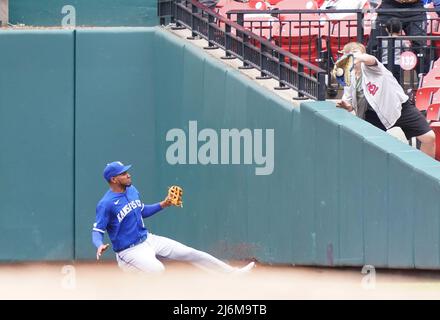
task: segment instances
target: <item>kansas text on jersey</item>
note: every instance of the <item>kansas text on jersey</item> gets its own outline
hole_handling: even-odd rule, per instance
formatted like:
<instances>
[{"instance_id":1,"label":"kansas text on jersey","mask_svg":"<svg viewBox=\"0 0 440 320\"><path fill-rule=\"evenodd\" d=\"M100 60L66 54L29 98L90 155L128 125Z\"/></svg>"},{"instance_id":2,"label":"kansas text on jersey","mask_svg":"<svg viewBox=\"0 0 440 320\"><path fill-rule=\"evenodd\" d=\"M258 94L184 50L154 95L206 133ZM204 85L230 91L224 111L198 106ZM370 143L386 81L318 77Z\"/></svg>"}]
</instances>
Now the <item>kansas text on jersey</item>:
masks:
<instances>
[{"instance_id":1,"label":"kansas text on jersey","mask_svg":"<svg viewBox=\"0 0 440 320\"><path fill-rule=\"evenodd\" d=\"M147 237L148 232L143 223L143 218L151 216L162 209L159 203L151 205L146 205L142 203L139 197L139 193L134 186L129 186L124 193L118 193L108 190L98 204L96 210L96 223L94 224L93 231L103 234L107 231L113 246L113 250L117 252L121 251Z\"/></svg>"}]
</instances>

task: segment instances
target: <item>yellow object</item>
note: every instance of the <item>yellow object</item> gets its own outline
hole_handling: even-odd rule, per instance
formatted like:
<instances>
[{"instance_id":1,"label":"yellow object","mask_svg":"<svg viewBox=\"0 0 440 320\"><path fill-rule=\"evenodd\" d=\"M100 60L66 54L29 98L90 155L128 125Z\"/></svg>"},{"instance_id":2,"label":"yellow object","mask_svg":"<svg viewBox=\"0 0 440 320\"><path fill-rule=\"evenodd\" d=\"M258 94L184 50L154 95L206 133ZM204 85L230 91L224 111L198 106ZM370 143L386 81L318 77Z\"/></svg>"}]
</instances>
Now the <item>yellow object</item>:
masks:
<instances>
[{"instance_id":1,"label":"yellow object","mask_svg":"<svg viewBox=\"0 0 440 320\"><path fill-rule=\"evenodd\" d=\"M336 61L333 68L332 73L333 76L341 86L350 86L351 84L351 71L353 70L354 64L354 58L352 54L345 54Z\"/></svg>"},{"instance_id":2,"label":"yellow object","mask_svg":"<svg viewBox=\"0 0 440 320\"><path fill-rule=\"evenodd\" d=\"M183 203L182 198L183 194L183 190L181 187L174 185L168 188L168 198L173 205L183 207Z\"/></svg>"}]
</instances>

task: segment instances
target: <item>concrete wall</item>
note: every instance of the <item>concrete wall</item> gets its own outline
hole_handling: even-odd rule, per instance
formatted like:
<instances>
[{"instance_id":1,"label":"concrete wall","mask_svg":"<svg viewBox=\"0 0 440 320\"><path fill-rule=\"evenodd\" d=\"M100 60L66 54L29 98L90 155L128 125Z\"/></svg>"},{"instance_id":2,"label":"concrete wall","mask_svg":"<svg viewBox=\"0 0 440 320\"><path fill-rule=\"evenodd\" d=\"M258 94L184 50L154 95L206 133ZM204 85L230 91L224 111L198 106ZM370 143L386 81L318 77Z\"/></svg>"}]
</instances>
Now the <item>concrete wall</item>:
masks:
<instances>
[{"instance_id":1,"label":"concrete wall","mask_svg":"<svg viewBox=\"0 0 440 320\"><path fill-rule=\"evenodd\" d=\"M154 189L155 159L155 145L154 62L153 57L154 29L128 30L118 29L95 31L76 31L76 48L75 137L75 186L76 258L91 258L95 254L91 242L90 229L94 221L94 210L98 200L108 187L101 175L106 163L116 160L134 164L133 172L136 185L144 192L147 200L154 201L150 195Z\"/></svg>"},{"instance_id":2,"label":"concrete wall","mask_svg":"<svg viewBox=\"0 0 440 320\"><path fill-rule=\"evenodd\" d=\"M439 269L439 194L440 166L437 162L379 130L326 102L308 102L293 110L291 103L276 96L182 40L159 29L115 29L105 30L0 32L0 48L5 54L0 63L0 140L3 147L0 156L3 200L0 205L0 260L94 259L95 250L91 242L91 226L94 221L95 205L107 188L101 174L106 162L117 160L133 164L133 180L147 204L164 198L168 186L178 184L184 187L184 209L170 208L145 221L150 230L212 253L225 259L256 258L262 262L338 266L360 266L366 264L387 267ZM189 140L189 126L197 120L198 132L208 127L220 135L221 129L274 129L274 172L269 175L256 175L256 163L231 165L201 164L170 165L165 156L171 143L165 137L171 129L182 129ZM31 61L27 53L33 48L35 53ZM106 259L114 259L114 255L106 254Z\"/></svg>"},{"instance_id":3,"label":"concrete wall","mask_svg":"<svg viewBox=\"0 0 440 320\"><path fill-rule=\"evenodd\" d=\"M3 169L0 175L0 260L56 260L72 258L74 241L73 235L74 219L73 193L74 189L74 99L74 33L65 31L51 32L20 31L10 32L0 31L0 50L2 54L0 62L0 165ZM31 59L29 52L34 52Z\"/></svg>"},{"instance_id":4,"label":"concrete wall","mask_svg":"<svg viewBox=\"0 0 440 320\"><path fill-rule=\"evenodd\" d=\"M68 1L64 0L12 0L9 5L9 9L10 23L15 24L22 23L26 25L37 26L61 26L63 17L72 12L70 7L66 7L64 12L62 12L63 7L68 6L73 6L76 13L76 25L81 26L152 26L158 24L156 0L72 0Z\"/></svg>"}]
</instances>

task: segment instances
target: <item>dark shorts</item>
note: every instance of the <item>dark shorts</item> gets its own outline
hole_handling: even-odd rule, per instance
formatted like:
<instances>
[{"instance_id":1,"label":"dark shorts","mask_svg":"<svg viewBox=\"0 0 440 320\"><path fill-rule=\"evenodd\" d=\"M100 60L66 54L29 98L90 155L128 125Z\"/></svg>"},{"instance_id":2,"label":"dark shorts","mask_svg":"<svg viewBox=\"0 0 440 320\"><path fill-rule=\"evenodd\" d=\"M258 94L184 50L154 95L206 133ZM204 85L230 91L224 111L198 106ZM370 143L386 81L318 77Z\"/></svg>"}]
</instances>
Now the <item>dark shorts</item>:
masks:
<instances>
[{"instance_id":1,"label":"dark shorts","mask_svg":"<svg viewBox=\"0 0 440 320\"><path fill-rule=\"evenodd\" d=\"M420 136L427 133L432 130L431 129L426 119L416 107L411 102L407 101L402 106L401 116L396 122L393 127L400 127L403 131L407 139L409 140L413 137ZM365 114L365 120L375 126L385 131L387 130L378 117L375 111L369 106Z\"/></svg>"}]
</instances>

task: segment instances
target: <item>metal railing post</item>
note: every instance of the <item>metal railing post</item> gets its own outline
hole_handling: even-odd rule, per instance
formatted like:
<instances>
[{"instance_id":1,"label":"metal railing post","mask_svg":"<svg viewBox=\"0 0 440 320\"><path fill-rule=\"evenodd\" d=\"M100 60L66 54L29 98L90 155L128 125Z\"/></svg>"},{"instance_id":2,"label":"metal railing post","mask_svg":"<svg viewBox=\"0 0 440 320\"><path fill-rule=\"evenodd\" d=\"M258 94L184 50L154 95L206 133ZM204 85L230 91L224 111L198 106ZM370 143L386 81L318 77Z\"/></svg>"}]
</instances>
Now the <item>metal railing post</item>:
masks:
<instances>
[{"instance_id":1,"label":"metal railing post","mask_svg":"<svg viewBox=\"0 0 440 320\"><path fill-rule=\"evenodd\" d=\"M282 63L284 63L285 57L282 53L278 53L278 69L277 67L278 75L279 85L273 89L278 90L282 90L291 89L282 83Z\"/></svg>"},{"instance_id":2,"label":"metal railing post","mask_svg":"<svg viewBox=\"0 0 440 320\"><path fill-rule=\"evenodd\" d=\"M387 69L390 70L392 73L395 62L395 49L396 51L395 44L395 39L393 38L389 38L387 42L387 64L388 62ZM383 51L382 54L383 56Z\"/></svg>"},{"instance_id":3,"label":"metal railing post","mask_svg":"<svg viewBox=\"0 0 440 320\"><path fill-rule=\"evenodd\" d=\"M264 44L260 42L259 60L260 74L260 76L257 76L256 79L260 80L264 80L272 78L271 77L267 75L264 71L263 62L264 54L264 49L265 45Z\"/></svg>"},{"instance_id":4,"label":"metal railing post","mask_svg":"<svg viewBox=\"0 0 440 320\"><path fill-rule=\"evenodd\" d=\"M357 42L362 43L363 43L364 37L364 32L363 23L364 13L362 12L357 12Z\"/></svg>"},{"instance_id":5,"label":"metal railing post","mask_svg":"<svg viewBox=\"0 0 440 320\"><path fill-rule=\"evenodd\" d=\"M185 26L182 25L177 18L177 10L181 10L181 8L179 8L177 2L183 2L180 0L172 0L171 3L171 13L172 11L171 19L171 23L175 23L175 26L171 28L173 29L171 30L180 30L185 29ZM184 0L185 4L187 3L186 0Z\"/></svg>"},{"instance_id":6,"label":"metal railing post","mask_svg":"<svg viewBox=\"0 0 440 320\"><path fill-rule=\"evenodd\" d=\"M242 37L242 49L243 65L238 67L240 69L253 69L253 67L249 65L246 61L247 60L246 53L246 46L248 45L249 41L249 36L248 36L245 34L243 34Z\"/></svg>"},{"instance_id":7,"label":"metal railing post","mask_svg":"<svg viewBox=\"0 0 440 320\"><path fill-rule=\"evenodd\" d=\"M232 28L230 24L229 23L225 23L225 33L224 31L225 39L224 38L225 46L225 56L222 56L221 59L235 59L235 57L231 55L230 51L229 53L230 47L230 43L231 41L229 40L231 36L232 30Z\"/></svg>"},{"instance_id":8,"label":"metal railing post","mask_svg":"<svg viewBox=\"0 0 440 320\"><path fill-rule=\"evenodd\" d=\"M316 96L318 101L324 101L326 98L326 85L325 81L326 75L325 73L319 72L317 75L318 83L317 87L317 91L318 91Z\"/></svg>"},{"instance_id":9,"label":"metal railing post","mask_svg":"<svg viewBox=\"0 0 440 320\"><path fill-rule=\"evenodd\" d=\"M204 49L210 50L214 49L218 49L218 45L217 47L212 41L213 37L213 32L216 30L212 28L211 24L214 24L215 22L215 18L210 12L206 12L208 13L208 31L207 29L208 35L208 46L204 47Z\"/></svg>"},{"instance_id":10,"label":"metal railing post","mask_svg":"<svg viewBox=\"0 0 440 320\"><path fill-rule=\"evenodd\" d=\"M239 13L238 15L237 13L237 24L243 27L244 25L244 15L243 13ZM240 33L237 29L236 31L236 35L241 38L242 36L241 31Z\"/></svg>"},{"instance_id":11,"label":"metal railing post","mask_svg":"<svg viewBox=\"0 0 440 320\"><path fill-rule=\"evenodd\" d=\"M301 100L306 99L304 96L303 92L305 89L304 69L304 68L303 64L299 63L298 64L297 80L298 86L298 97L292 98L295 100Z\"/></svg>"},{"instance_id":12,"label":"metal railing post","mask_svg":"<svg viewBox=\"0 0 440 320\"><path fill-rule=\"evenodd\" d=\"M191 7L191 37L188 37L188 39L195 39L197 35L194 30L195 30L195 15L197 14L198 10L198 8L192 4Z\"/></svg>"},{"instance_id":13,"label":"metal railing post","mask_svg":"<svg viewBox=\"0 0 440 320\"><path fill-rule=\"evenodd\" d=\"M252 69L252 67L248 65L245 61L245 56L244 58L245 52L245 42L248 42L249 40L247 36L238 31L236 31L236 36L242 38L242 44L243 62L243 66L238 67L241 69ZM239 13L238 15L237 13L237 24L243 27L244 25L244 15L243 13Z\"/></svg>"}]
</instances>

